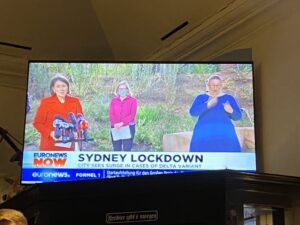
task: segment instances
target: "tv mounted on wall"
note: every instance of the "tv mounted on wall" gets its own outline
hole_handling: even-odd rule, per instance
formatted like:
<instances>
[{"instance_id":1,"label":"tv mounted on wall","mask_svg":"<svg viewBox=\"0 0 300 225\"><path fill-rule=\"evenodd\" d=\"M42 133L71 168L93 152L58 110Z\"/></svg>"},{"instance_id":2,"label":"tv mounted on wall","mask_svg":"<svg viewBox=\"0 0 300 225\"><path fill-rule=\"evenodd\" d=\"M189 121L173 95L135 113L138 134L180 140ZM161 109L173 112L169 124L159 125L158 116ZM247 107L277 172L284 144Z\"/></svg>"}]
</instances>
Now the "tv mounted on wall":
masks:
<instances>
[{"instance_id":1,"label":"tv mounted on wall","mask_svg":"<svg viewBox=\"0 0 300 225\"><path fill-rule=\"evenodd\" d=\"M26 114L21 183L61 182L66 181L163 174L226 169L249 171L256 171L254 103L253 99L253 62L247 62L124 62L30 61L28 68L28 84L27 88L28 100Z\"/></svg>"}]
</instances>

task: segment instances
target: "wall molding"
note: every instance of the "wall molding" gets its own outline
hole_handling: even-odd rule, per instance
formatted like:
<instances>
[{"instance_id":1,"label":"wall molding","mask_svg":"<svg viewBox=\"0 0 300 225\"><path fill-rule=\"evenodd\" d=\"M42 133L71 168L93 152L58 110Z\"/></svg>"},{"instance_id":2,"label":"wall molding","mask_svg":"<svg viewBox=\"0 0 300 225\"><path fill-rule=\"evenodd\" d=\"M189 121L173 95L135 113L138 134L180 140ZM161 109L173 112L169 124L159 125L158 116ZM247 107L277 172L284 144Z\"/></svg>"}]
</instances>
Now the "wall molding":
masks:
<instances>
[{"instance_id":1,"label":"wall molding","mask_svg":"<svg viewBox=\"0 0 300 225\"><path fill-rule=\"evenodd\" d=\"M146 59L151 60L170 60L174 59L179 60L183 60L188 58L196 53L198 54L197 60L208 60L215 57L219 54L225 53L225 49L230 49L227 45L232 43L245 38L253 32L261 28L275 20L272 10L281 0L256 1L250 0L236 0L214 16L204 21L198 26L181 37L167 45L157 50ZM225 41L222 39L226 37ZM201 52L199 58L199 52Z\"/></svg>"}]
</instances>

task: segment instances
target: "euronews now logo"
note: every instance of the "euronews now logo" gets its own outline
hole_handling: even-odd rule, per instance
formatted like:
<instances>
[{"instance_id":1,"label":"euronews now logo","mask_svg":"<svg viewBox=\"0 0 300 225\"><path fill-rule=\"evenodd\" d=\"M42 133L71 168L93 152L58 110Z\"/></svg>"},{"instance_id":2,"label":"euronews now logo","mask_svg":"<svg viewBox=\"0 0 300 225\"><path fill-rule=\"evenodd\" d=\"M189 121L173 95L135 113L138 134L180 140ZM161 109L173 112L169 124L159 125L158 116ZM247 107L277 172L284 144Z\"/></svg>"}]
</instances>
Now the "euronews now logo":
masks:
<instances>
[{"instance_id":1,"label":"euronews now logo","mask_svg":"<svg viewBox=\"0 0 300 225\"><path fill-rule=\"evenodd\" d=\"M40 153L34 153L33 161L33 165L36 167L64 167L66 163L67 159L67 153L47 153L44 152Z\"/></svg>"}]
</instances>

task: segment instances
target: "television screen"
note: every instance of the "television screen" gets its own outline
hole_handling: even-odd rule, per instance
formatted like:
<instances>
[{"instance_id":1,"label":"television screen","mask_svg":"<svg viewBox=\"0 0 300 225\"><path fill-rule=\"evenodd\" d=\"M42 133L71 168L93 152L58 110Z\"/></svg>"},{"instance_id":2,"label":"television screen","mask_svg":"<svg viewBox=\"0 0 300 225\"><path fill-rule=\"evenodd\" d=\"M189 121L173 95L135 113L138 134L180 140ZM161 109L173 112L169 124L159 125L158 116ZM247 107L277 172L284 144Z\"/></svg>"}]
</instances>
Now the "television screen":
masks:
<instances>
[{"instance_id":1,"label":"television screen","mask_svg":"<svg viewBox=\"0 0 300 225\"><path fill-rule=\"evenodd\" d=\"M225 169L248 171L256 171L255 147L253 87L253 62L237 62L224 63L208 62L65 62L54 62L30 61L28 68L27 102L22 167L22 183L53 182L162 174Z\"/></svg>"}]
</instances>

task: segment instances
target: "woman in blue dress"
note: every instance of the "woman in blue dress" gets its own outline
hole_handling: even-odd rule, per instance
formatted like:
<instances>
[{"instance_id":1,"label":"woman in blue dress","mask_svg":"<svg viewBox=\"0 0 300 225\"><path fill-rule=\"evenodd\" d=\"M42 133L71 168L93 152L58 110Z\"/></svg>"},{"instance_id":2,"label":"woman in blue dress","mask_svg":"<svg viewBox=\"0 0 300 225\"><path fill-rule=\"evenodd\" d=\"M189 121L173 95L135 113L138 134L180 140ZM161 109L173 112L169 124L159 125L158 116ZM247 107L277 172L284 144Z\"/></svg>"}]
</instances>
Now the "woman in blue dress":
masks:
<instances>
[{"instance_id":1,"label":"woman in blue dress","mask_svg":"<svg viewBox=\"0 0 300 225\"><path fill-rule=\"evenodd\" d=\"M190 152L240 152L241 148L232 120L239 120L242 116L241 110L237 102L233 96L228 94L222 93L223 81L221 77L217 75L212 75L207 82L208 93L198 95L195 99L190 109L190 115L192 116L199 117L195 125L190 145Z\"/></svg>"}]
</instances>

